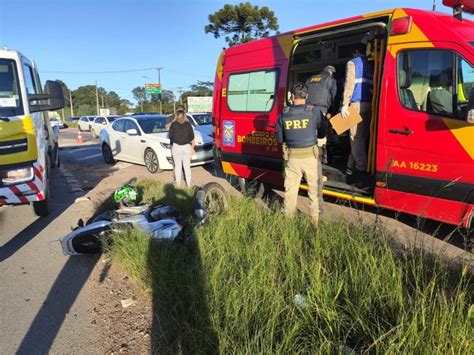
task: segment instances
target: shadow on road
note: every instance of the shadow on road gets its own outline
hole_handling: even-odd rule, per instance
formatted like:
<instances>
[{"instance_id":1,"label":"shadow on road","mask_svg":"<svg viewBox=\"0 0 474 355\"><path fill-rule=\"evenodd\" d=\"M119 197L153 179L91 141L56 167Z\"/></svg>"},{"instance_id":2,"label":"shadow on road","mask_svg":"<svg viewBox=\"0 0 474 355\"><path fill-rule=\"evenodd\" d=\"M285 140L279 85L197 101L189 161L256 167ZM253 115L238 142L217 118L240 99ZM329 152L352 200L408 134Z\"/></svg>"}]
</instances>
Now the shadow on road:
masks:
<instances>
[{"instance_id":1,"label":"shadow on road","mask_svg":"<svg viewBox=\"0 0 474 355\"><path fill-rule=\"evenodd\" d=\"M59 273L47 296L22 340L17 351L18 354L49 353L52 345L66 317L78 317L70 312L71 308L87 280L97 260L97 257L70 257ZM35 237L43 232L50 224L58 223L58 219L75 201L76 195L69 193L62 174L57 170L52 170L51 185L55 187L51 193L51 211L47 217L37 218L32 223L12 237L9 241L0 248L0 262L4 261L14 255ZM50 256L46 250L43 256ZM48 264L48 258L43 261ZM36 287L33 282L30 287Z\"/></svg>"},{"instance_id":2,"label":"shadow on road","mask_svg":"<svg viewBox=\"0 0 474 355\"><path fill-rule=\"evenodd\" d=\"M55 221L68 207L74 203L75 197L73 194L62 194L52 191L51 212L47 217L38 218L31 224L26 227L14 236L5 244L0 249L0 263L13 255L37 235L41 233L47 226ZM58 184L62 184L61 175L57 170L53 170L52 173L51 186L55 186Z\"/></svg>"},{"instance_id":3,"label":"shadow on road","mask_svg":"<svg viewBox=\"0 0 474 355\"><path fill-rule=\"evenodd\" d=\"M206 294L205 279L203 273L199 242L194 233L193 228L186 226L185 241L178 243L163 243L150 238L148 260L148 269L152 278L153 312L153 353L182 353L186 354L201 353L213 354L218 353L218 340L212 325ZM172 201L180 200L175 206L187 206L186 211L193 203L194 198L177 190L169 183L165 188L165 196L158 203L168 204Z\"/></svg>"},{"instance_id":4,"label":"shadow on road","mask_svg":"<svg viewBox=\"0 0 474 355\"><path fill-rule=\"evenodd\" d=\"M52 345L66 317L78 318L76 314L71 314L70 310L81 290L87 281L99 256L82 256L80 257L70 257L59 274L50 290L46 299L33 321L22 341L17 351L17 354L26 354L49 353Z\"/></svg>"}]
</instances>

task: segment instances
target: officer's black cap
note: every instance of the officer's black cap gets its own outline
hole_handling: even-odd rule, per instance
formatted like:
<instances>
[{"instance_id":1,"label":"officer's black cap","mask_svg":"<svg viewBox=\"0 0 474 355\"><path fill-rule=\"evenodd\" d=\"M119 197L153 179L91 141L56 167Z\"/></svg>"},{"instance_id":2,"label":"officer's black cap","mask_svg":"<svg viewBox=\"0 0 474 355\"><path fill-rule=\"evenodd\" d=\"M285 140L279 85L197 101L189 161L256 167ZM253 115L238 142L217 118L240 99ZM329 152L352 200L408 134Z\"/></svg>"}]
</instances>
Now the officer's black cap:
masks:
<instances>
[{"instance_id":1,"label":"officer's black cap","mask_svg":"<svg viewBox=\"0 0 474 355\"><path fill-rule=\"evenodd\" d=\"M296 82L292 87L291 92L296 98L301 99L306 99L308 95L308 90L307 85L301 82Z\"/></svg>"}]
</instances>

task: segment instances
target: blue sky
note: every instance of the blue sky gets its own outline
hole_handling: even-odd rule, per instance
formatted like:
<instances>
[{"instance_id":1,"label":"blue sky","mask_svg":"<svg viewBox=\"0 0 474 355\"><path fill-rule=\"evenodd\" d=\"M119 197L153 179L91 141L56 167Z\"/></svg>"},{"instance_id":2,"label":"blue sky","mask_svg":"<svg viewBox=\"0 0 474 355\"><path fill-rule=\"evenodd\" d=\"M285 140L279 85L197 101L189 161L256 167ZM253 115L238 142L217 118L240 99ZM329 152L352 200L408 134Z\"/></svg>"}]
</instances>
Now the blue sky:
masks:
<instances>
[{"instance_id":1,"label":"blue sky","mask_svg":"<svg viewBox=\"0 0 474 355\"><path fill-rule=\"evenodd\" d=\"M132 99L131 89L150 81L146 76L157 82L157 70L115 74L65 74L59 72L97 72L162 67L161 78L163 88L172 90L176 93L179 87L185 88L199 80L213 80L216 62L221 49L226 45L224 39L215 39L211 34L205 34L203 29L207 22L207 16L220 8L226 3L238 3L242 1L207 0L185 1L140 0L0 0L0 46L19 50L37 63L43 81L50 79L61 79L72 89L98 81L98 85L117 92L121 97ZM329 0L270 0L266 1L250 1L255 5L270 7L276 14L282 32L337 19L394 7L411 7L431 9L433 0L385 0L381 1ZM447 13L451 10L442 6L441 0L437 0L439 10Z\"/></svg>"}]
</instances>

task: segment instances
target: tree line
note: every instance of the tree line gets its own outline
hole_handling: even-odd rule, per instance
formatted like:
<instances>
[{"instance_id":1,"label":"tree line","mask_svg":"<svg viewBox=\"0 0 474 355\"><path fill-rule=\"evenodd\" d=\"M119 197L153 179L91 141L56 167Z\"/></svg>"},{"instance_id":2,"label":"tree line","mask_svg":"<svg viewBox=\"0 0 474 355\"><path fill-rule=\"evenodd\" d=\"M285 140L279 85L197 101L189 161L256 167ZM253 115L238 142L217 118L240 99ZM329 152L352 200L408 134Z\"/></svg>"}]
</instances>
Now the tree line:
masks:
<instances>
[{"instance_id":1,"label":"tree line","mask_svg":"<svg viewBox=\"0 0 474 355\"><path fill-rule=\"evenodd\" d=\"M145 88L142 86L135 87L131 92L138 104L134 104L129 100L121 97L114 91L108 91L102 87L97 87L97 95L96 94L96 85L87 85L81 86L74 90L70 90L66 84L61 80L56 80L62 87L65 100L65 107L62 113L64 118L72 116L71 109L71 98L72 100L72 110L74 116L97 115L97 96L99 108L106 108L115 110L117 114L122 115L128 112L159 112L161 98L162 109L164 114L169 114L173 112L177 103L186 104L188 96L213 96L213 82L209 81L200 81L190 86L188 90L180 92L178 97L172 90L163 89L161 95L145 93Z\"/></svg>"}]
</instances>

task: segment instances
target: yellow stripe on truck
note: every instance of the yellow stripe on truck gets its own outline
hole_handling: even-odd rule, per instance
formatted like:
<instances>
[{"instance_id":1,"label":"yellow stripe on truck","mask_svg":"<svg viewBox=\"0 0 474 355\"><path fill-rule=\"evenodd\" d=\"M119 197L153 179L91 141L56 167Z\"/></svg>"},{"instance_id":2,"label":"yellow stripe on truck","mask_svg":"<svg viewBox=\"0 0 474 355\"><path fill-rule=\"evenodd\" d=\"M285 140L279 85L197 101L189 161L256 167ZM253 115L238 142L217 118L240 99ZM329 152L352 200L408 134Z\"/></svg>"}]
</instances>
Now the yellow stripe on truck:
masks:
<instances>
[{"instance_id":1,"label":"yellow stripe on truck","mask_svg":"<svg viewBox=\"0 0 474 355\"><path fill-rule=\"evenodd\" d=\"M0 143L24 139L26 138L28 146L26 151L10 154L0 155L0 166L20 163L32 161L36 161L38 157L35 131L35 127L31 116L27 115L23 119L0 123Z\"/></svg>"},{"instance_id":2,"label":"yellow stripe on truck","mask_svg":"<svg viewBox=\"0 0 474 355\"><path fill-rule=\"evenodd\" d=\"M388 49L394 58L398 50L402 47L396 46L401 44L405 44L404 48L406 48L406 44L410 42L410 49L415 48L430 48L434 47L433 43L429 39L413 21L410 31L408 33L401 35L389 36L388 43ZM408 14L402 9L396 9L392 18L392 20L408 16Z\"/></svg>"},{"instance_id":3,"label":"yellow stripe on truck","mask_svg":"<svg viewBox=\"0 0 474 355\"><path fill-rule=\"evenodd\" d=\"M462 120L447 118L443 118L443 121L453 135L462 147L470 157L470 158L474 160L474 125Z\"/></svg>"}]
</instances>

